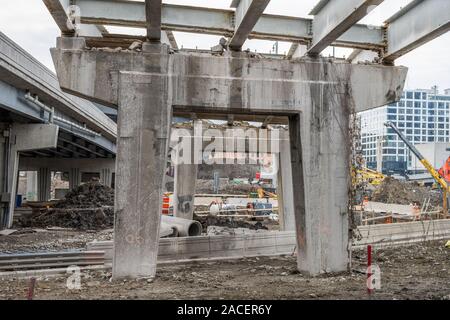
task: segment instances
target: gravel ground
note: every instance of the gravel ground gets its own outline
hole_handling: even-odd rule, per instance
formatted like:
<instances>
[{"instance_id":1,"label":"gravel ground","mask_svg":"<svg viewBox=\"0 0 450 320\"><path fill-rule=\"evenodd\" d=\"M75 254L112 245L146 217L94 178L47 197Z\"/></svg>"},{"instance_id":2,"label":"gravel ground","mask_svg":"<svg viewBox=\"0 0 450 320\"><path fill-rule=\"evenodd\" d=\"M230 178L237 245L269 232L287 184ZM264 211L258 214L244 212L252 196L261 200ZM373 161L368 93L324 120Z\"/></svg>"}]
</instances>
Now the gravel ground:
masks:
<instances>
[{"instance_id":1,"label":"gravel ground","mask_svg":"<svg viewBox=\"0 0 450 320\"><path fill-rule=\"evenodd\" d=\"M81 272L81 289L69 290L66 285L68 276L37 280L34 299L438 299L450 300L450 250L444 247L445 241L437 241L396 248L388 248L375 251L373 255L374 262L381 267L381 289L375 291L370 297L367 293L366 276L360 272L344 273L314 277L303 276L296 271L296 262L293 256L251 258L237 260L169 265L159 266L156 279L152 282L144 280L110 282L110 271L101 271ZM25 299L29 280L9 279L0 281L0 299ZM365 270L366 255L364 251L356 251L353 255L353 270Z\"/></svg>"},{"instance_id":2,"label":"gravel ground","mask_svg":"<svg viewBox=\"0 0 450 320\"><path fill-rule=\"evenodd\" d=\"M57 251L76 249L85 249L87 243L96 240L101 241L113 239L113 233L112 229L97 231L84 231L61 229L57 231L53 230L24 228L26 229L20 229L16 232L8 236L0 236L0 254L36 252Z\"/></svg>"}]
</instances>

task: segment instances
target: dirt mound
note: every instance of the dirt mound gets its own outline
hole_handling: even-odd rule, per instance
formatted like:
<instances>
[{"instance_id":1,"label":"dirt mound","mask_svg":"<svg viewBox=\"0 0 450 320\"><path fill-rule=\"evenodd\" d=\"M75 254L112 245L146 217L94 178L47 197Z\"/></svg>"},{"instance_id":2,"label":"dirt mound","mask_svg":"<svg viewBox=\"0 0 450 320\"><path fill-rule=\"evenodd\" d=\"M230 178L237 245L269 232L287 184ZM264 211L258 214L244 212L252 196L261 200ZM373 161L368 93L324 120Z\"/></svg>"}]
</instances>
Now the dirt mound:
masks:
<instances>
[{"instance_id":1,"label":"dirt mound","mask_svg":"<svg viewBox=\"0 0 450 320\"><path fill-rule=\"evenodd\" d=\"M91 181L91 182L81 185L66 194L65 198L52 207L48 209L43 213L35 216L31 218L30 225L34 227L44 227L53 226L83 230L92 230L109 228L113 226L114 216L114 190L106 186L102 185L97 181Z\"/></svg>"},{"instance_id":2,"label":"dirt mound","mask_svg":"<svg viewBox=\"0 0 450 320\"><path fill-rule=\"evenodd\" d=\"M416 183L405 182L392 178L388 177L372 192L372 201L386 203L407 205L415 202L420 205L423 204L426 199L430 198L430 204L434 206L442 206L442 198L440 190L433 190L430 188L421 186Z\"/></svg>"}]
</instances>

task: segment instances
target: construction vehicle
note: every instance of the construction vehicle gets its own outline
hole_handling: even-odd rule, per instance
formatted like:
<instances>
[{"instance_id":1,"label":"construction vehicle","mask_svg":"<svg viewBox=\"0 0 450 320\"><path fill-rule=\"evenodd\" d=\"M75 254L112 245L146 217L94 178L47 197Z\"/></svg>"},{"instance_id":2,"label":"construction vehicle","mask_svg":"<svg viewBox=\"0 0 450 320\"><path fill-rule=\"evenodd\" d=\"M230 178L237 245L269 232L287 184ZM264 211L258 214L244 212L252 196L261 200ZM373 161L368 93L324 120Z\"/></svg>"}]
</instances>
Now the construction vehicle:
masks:
<instances>
[{"instance_id":1,"label":"construction vehicle","mask_svg":"<svg viewBox=\"0 0 450 320\"><path fill-rule=\"evenodd\" d=\"M411 151L418 159L431 175L439 186L442 188L443 194L443 209L445 215L447 215L448 207L447 196L450 190L446 181L439 173L430 163L418 150L403 134L395 125L395 124L391 122L387 122L384 126L390 127L399 137Z\"/></svg>"},{"instance_id":2,"label":"construction vehicle","mask_svg":"<svg viewBox=\"0 0 450 320\"><path fill-rule=\"evenodd\" d=\"M448 157L448 158L443 166L439 169L438 173L442 176L447 183L450 181L450 157Z\"/></svg>"},{"instance_id":3,"label":"construction vehicle","mask_svg":"<svg viewBox=\"0 0 450 320\"><path fill-rule=\"evenodd\" d=\"M367 167L363 167L360 169L356 169L357 176L359 181L357 182L365 182L370 184L374 186L377 186L381 184L386 177L386 176L379 172L368 168Z\"/></svg>"}]
</instances>

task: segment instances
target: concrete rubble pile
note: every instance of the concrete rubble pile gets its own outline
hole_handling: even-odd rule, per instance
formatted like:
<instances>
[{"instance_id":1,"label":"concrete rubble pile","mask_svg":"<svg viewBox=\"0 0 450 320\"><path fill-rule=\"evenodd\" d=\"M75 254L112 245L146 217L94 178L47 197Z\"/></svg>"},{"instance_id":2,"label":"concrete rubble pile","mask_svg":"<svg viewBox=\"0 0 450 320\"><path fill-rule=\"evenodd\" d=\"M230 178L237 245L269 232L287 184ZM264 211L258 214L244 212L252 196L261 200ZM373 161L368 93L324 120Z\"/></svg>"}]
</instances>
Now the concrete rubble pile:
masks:
<instances>
[{"instance_id":1,"label":"concrete rubble pile","mask_svg":"<svg viewBox=\"0 0 450 320\"><path fill-rule=\"evenodd\" d=\"M408 205L416 202L419 205L423 204L426 199L430 198L430 204L434 206L442 206L442 196L440 190L433 190L428 187L421 186L416 183L410 183L401 181L393 178L387 177L376 189L372 194L371 201L393 204L399 204Z\"/></svg>"},{"instance_id":2,"label":"concrete rubble pile","mask_svg":"<svg viewBox=\"0 0 450 320\"><path fill-rule=\"evenodd\" d=\"M44 227L53 226L83 230L92 230L112 228L114 219L114 190L106 186L102 185L97 181L91 181L76 188L66 194L65 198L46 210L42 213L32 216L28 222L31 227ZM27 224L26 222L22 221L22 224Z\"/></svg>"}]
</instances>

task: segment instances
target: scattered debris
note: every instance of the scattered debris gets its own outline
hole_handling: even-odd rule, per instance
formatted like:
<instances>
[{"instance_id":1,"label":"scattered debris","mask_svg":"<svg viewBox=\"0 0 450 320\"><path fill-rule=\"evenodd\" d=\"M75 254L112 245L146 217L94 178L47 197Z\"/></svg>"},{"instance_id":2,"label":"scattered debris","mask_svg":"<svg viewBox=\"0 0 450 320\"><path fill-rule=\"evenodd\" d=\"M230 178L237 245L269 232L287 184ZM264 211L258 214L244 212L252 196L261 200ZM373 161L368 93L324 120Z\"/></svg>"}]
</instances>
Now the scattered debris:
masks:
<instances>
[{"instance_id":1,"label":"scattered debris","mask_svg":"<svg viewBox=\"0 0 450 320\"><path fill-rule=\"evenodd\" d=\"M239 219L224 217L219 217L211 215L205 216L199 216L194 213L194 220L199 221L202 225L204 232L207 232L209 226L214 226L231 228L235 229L236 228L243 228L253 230L260 230L258 229L268 230L268 227L264 225L260 222L249 222Z\"/></svg>"},{"instance_id":2,"label":"scattered debris","mask_svg":"<svg viewBox=\"0 0 450 320\"><path fill-rule=\"evenodd\" d=\"M215 226L208 226L207 228L207 232L206 232L208 236L225 235L242 235L254 233L259 232L268 232L267 228L259 229L239 228L234 228Z\"/></svg>"}]
</instances>

